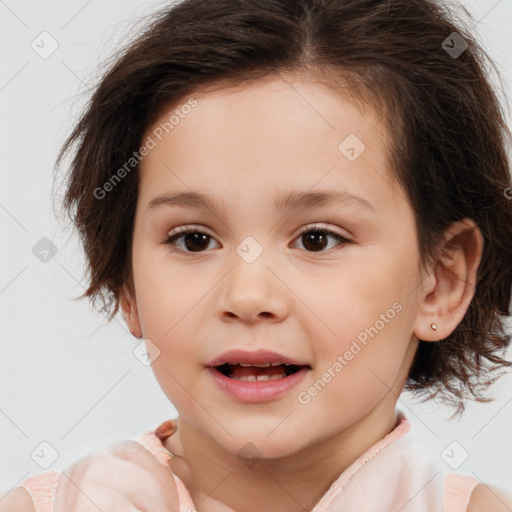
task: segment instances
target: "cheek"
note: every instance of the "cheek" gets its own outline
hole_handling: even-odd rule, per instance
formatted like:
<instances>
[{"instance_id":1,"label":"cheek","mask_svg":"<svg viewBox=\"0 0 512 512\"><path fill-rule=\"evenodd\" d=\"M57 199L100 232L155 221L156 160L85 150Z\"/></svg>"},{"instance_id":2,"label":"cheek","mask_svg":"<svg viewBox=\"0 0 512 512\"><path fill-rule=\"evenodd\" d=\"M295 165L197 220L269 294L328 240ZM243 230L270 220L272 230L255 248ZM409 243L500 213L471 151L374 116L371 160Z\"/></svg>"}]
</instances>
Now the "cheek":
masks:
<instances>
[{"instance_id":1,"label":"cheek","mask_svg":"<svg viewBox=\"0 0 512 512\"><path fill-rule=\"evenodd\" d=\"M167 346L173 344L173 340L178 338L180 331L186 329L186 337L190 338L191 333L189 329L194 325L194 315L198 314L200 301L212 286L199 273L180 265L174 264L164 250L158 249L158 251L141 251L138 261L134 261L134 276L138 310L144 335L150 339L154 338L156 344L161 344Z\"/></svg>"},{"instance_id":2,"label":"cheek","mask_svg":"<svg viewBox=\"0 0 512 512\"><path fill-rule=\"evenodd\" d=\"M324 280L323 292L308 296L308 305L322 320L314 329L315 351L318 373L329 371L337 376L333 380L332 392L341 395L333 397L334 401L371 400L372 395L385 393L397 377L409 347L415 308L410 284L416 276L410 260L407 264L395 258L391 251L388 259L379 247L378 254L371 254L349 264L335 276ZM318 317L309 315L316 322Z\"/></svg>"},{"instance_id":3,"label":"cheek","mask_svg":"<svg viewBox=\"0 0 512 512\"><path fill-rule=\"evenodd\" d=\"M319 423L343 425L348 427L373 408L393 389L397 381L402 378L409 341L403 338L405 314L403 309L380 330L369 329L360 331L361 336L348 337L341 341L336 348L330 347L330 354L317 365L317 372L311 384L317 391L311 389L300 390L306 393L317 393L308 405L308 411Z\"/></svg>"},{"instance_id":4,"label":"cheek","mask_svg":"<svg viewBox=\"0 0 512 512\"><path fill-rule=\"evenodd\" d=\"M318 374L322 373L328 380L331 373L337 376L331 380L336 381L340 390L347 388L358 389L362 392L370 386L376 384L381 387L386 384L391 385L399 370L404 360L410 341L408 330L409 321L405 310L391 307L385 310L381 317L370 323L356 325L356 321L352 319L346 330L338 335L334 341L330 338L325 337L318 341L317 347L322 347L322 352L317 364Z\"/></svg>"},{"instance_id":5,"label":"cheek","mask_svg":"<svg viewBox=\"0 0 512 512\"><path fill-rule=\"evenodd\" d=\"M201 406L202 400L197 401L191 397L197 396L205 396L203 391L197 388L197 379L190 377L190 368L187 368L180 360L184 354L170 353L162 356L152 366L152 370L161 389L172 405L184 419L194 422L196 418L203 418L203 422L211 419Z\"/></svg>"},{"instance_id":6,"label":"cheek","mask_svg":"<svg viewBox=\"0 0 512 512\"><path fill-rule=\"evenodd\" d=\"M212 285L200 284L198 275L189 276L190 272L185 273L163 269L154 265L148 265L148 271L140 274L141 284L140 290L136 288L138 303L140 300L139 313L144 336L158 347L159 357L155 359L152 365L155 375L169 386L169 389L180 388L180 384L186 386L192 373L206 362L205 345L208 341L204 335L205 315L211 314L211 309L205 308L206 294ZM176 376L178 382L170 376Z\"/></svg>"},{"instance_id":7,"label":"cheek","mask_svg":"<svg viewBox=\"0 0 512 512\"><path fill-rule=\"evenodd\" d=\"M303 276L294 280L294 291L303 301L307 308L302 316L309 325L312 338L323 340L318 344L321 351L330 352L326 347L333 346L339 351L348 349L347 343L359 335L364 339L364 332L376 323L378 330L389 331L391 325L396 325L401 315L397 310L405 308L411 287L412 277L411 272L403 265L387 261L380 250L355 258L361 253L354 253L354 258L345 258L339 270L330 269L322 274L317 273L307 279ZM301 302L296 302L299 309L304 307Z\"/></svg>"}]
</instances>

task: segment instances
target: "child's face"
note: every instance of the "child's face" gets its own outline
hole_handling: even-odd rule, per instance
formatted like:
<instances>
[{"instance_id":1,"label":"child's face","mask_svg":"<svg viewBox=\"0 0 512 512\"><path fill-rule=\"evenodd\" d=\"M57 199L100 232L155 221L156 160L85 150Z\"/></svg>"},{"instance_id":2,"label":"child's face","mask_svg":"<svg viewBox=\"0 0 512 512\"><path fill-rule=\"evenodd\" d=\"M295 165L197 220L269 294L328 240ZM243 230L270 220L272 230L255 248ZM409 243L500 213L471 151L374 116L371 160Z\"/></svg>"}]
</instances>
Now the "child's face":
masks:
<instances>
[{"instance_id":1,"label":"child's face","mask_svg":"<svg viewBox=\"0 0 512 512\"><path fill-rule=\"evenodd\" d=\"M152 365L161 387L187 423L234 454L249 440L265 455L282 456L334 436L369 415L389 419L408 373L418 342L416 336L422 278L413 212L403 193L393 181L378 116L370 110L362 113L349 102L320 85L303 80L291 83L275 78L232 89L192 95L198 103L168 132L152 131L167 121L179 106L166 113L147 133L157 144L142 161L132 250L136 316L129 326L157 346L160 353ZM206 364L233 348L248 351L269 350L310 366L290 390L264 400L235 397L223 389ZM275 210L275 199L285 199L292 193L348 193L364 200L345 199ZM147 209L151 200L162 194L174 195L180 193L199 193L213 198L218 207L162 205ZM206 233L211 237L180 236L172 247L163 242L179 226ZM366 147L363 153L352 137L338 149L349 134L356 134ZM350 241L341 244L327 229ZM299 235L299 228L307 226L309 235Z\"/></svg>"}]
</instances>

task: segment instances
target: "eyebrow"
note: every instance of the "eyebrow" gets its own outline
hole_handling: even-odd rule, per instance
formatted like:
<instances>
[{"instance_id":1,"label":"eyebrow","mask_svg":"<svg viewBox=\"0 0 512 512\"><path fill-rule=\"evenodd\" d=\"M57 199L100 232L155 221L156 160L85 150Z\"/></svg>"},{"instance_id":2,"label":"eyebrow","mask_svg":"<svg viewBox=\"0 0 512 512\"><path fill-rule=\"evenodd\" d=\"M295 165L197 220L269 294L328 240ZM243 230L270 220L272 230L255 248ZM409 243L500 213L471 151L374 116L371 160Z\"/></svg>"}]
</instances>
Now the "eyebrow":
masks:
<instances>
[{"instance_id":1,"label":"eyebrow","mask_svg":"<svg viewBox=\"0 0 512 512\"><path fill-rule=\"evenodd\" d=\"M309 208L317 206L323 206L331 204L358 204L375 213L375 207L365 199L361 197L347 192L336 191L303 192L293 191L286 196L276 198L275 203L276 212L280 213L295 208ZM146 212L154 210L162 206L216 210L222 210L222 204L218 197L213 195L194 192L183 192L174 194L164 193L153 198L147 205Z\"/></svg>"}]
</instances>

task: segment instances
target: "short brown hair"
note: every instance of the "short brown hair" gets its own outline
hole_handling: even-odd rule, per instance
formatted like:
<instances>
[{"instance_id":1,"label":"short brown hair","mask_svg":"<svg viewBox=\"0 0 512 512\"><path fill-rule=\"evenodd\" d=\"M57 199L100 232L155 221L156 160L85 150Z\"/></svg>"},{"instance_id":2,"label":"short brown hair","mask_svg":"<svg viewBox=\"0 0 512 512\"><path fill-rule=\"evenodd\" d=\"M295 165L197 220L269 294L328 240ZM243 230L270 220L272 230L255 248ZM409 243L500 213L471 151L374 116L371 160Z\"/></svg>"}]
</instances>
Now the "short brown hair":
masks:
<instances>
[{"instance_id":1,"label":"short brown hair","mask_svg":"<svg viewBox=\"0 0 512 512\"><path fill-rule=\"evenodd\" d=\"M418 394L429 391L428 399L439 395L458 406L456 415L464 410L463 399L470 394L479 401L491 401L476 394L496 380L481 381L481 375L512 363L495 355L509 344L502 317L509 314L512 279L512 220L511 179L506 150L510 135L498 96L486 77L493 64L462 19L455 25L456 12L432 0L185 0L153 15L144 32L114 56L57 158L57 168L70 149L74 148L63 205L78 229L86 256L91 283L84 294L94 302L100 297L111 320L118 310L121 287L131 281L131 245L138 186L137 164L100 200L97 193L140 147L142 137L164 111L205 86L226 80L241 83L284 71L299 72L320 71L334 90L341 86L362 104L371 104L380 114L390 140L391 167L414 211L422 264L439 257L441 235L453 222L467 217L474 220L483 234L485 244L474 296L463 319L451 335L437 344L421 340L405 388ZM490 361L496 364L492 369L481 364ZM461 6L467 18L472 16Z\"/></svg>"}]
</instances>

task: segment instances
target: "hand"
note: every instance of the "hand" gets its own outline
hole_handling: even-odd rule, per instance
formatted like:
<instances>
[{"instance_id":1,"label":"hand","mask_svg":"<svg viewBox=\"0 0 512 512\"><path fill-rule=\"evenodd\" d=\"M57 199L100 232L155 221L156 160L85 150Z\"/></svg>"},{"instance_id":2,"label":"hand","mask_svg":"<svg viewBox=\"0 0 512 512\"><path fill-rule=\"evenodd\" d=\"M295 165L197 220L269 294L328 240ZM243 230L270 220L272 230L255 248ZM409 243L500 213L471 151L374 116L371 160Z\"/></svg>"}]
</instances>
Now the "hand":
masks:
<instances>
[{"instance_id":1,"label":"hand","mask_svg":"<svg viewBox=\"0 0 512 512\"><path fill-rule=\"evenodd\" d=\"M94 453L63 470L60 476L55 498L54 512L136 512L179 512L179 505L177 489L171 470L157 461L155 457L140 444L135 441L127 441Z\"/></svg>"}]
</instances>

